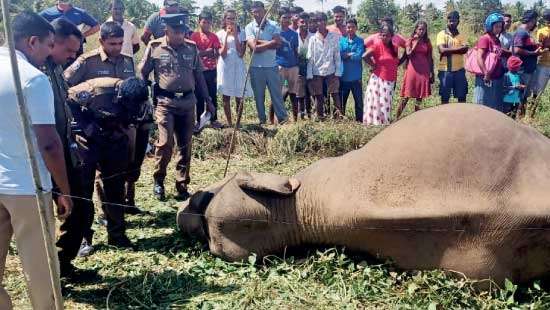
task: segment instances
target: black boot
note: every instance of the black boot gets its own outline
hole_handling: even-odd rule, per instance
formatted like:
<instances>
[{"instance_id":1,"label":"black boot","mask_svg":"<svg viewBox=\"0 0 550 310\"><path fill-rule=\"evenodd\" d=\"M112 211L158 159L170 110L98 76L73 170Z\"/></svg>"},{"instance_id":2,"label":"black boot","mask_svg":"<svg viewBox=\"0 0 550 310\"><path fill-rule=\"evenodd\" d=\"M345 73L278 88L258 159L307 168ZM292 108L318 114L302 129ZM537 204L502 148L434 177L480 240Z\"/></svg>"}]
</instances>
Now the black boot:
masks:
<instances>
[{"instance_id":1,"label":"black boot","mask_svg":"<svg viewBox=\"0 0 550 310\"><path fill-rule=\"evenodd\" d=\"M161 201L165 201L166 199L165 195L165 191L163 183L155 181L154 188L154 195L157 200Z\"/></svg>"},{"instance_id":2,"label":"black boot","mask_svg":"<svg viewBox=\"0 0 550 310\"><path fill-rule=\"evenodd\" d=\"M190 196L190 194L188 191L186 186L179 185L176 185L177 197L176 195L175 199L181 201L187 200Z\"/></svg>"},{"instance_id":3,"label":"black boot","mask_svg":"<svg viewBox=\"0 0 550 310\"><path fill-rule=\"evenodd\" d=\"M126 235L121 235L123 236L115 236L117 237L112 236L108 236L108 244L112 246L114 246L118 248L123 248L134 249L134 245L133 244Z\"/></svg>"},{"instance_id":4,"label":"black boot","mask_svg":"<svg viewBox=\"0 0 550 310\"><path fill-rule=\"evenodd\" d=\"M127 182L126 185L126 205L127 205L124 209L125 214L135 215L142 214L145 212L139 208L135 205L135 183L131 182Z\"/></svg>"}]
</instances>

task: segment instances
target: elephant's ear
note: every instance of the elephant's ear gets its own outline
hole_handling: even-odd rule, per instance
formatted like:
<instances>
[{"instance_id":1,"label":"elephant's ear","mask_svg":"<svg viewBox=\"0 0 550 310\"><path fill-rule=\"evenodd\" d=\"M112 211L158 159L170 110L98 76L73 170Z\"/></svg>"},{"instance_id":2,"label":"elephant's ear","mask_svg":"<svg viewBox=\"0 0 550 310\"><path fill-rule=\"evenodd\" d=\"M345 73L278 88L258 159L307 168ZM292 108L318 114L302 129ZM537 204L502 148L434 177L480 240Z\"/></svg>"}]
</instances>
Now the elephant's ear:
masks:
<instances>
[{"instance_id":1,"label":"elephant's ear","mask_svg":"<svg viewBox=\"0 0 550 310\"><path fill-rule=\"evenodd\" d=\"M259 173L240 173L236 175L236 181L240 188L264 192L270 192L285 195L292 195L300 186L300 181L294 178L289 178L273 174Z\"/></svg>"},{"instance_id":2,"label":"elephant's ear","mask_svg":"<svg viewBox=\"0 0 550 310\"><path fill-rule=\"evenodd\" d=\"M210 192L206 191L199 191L190 197L189 204L189 211L190 211L197 214L204 214L207 207L210 202L214 196L214 194Z\"/></svg>"}]
</instances>

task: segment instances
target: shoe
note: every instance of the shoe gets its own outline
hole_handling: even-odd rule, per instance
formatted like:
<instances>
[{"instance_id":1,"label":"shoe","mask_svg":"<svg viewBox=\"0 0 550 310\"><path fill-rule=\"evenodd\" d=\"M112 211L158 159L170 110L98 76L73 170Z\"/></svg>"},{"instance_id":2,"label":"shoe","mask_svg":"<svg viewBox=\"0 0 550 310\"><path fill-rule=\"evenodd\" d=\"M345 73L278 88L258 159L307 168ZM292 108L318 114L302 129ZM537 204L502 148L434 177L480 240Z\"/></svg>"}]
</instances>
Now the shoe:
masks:
<instances>
[{"instance_id":1,"label":"shoe","mask_svg":"<svg viewBox=\"0 0 550 310\"><path fill-rule=\"evenodd\" d=\"M164 201L166 200L165 193L164 185L163 184L159 182L155 182L154 189L154 195L156 199L160 201Z\"/></svg>"},{"instance_id":2,"label":"shoe","mask_svg":"<svg viewBox=\"0 0 550 310\"><path fill-rule=\"evenodd\" d=\"M184 201L190 198L190 193L186 190L188 189L177 189L178 194L177 195L175 198L175 199L180 201Z\"/></svg>"},{"instance_id":3,"label":"shoe","mask_svg":"<svg viewBox=\"0 0 550 310\"><path fill-rule=\"evenodd\" d=\"M215 129L223 129L224 127L224 125L217 121L213 121L211 124L211 127Z\"/></svg>"},{"instance_id":4,"label":"shoe","mask_svg":"<svg viewBox=\"0 0 550 310\"><path fill-rule=\"evenodd\" d=\"M134 249L134 246L127 236L124 235L120 237L114 237L108 236L108 245L115 246L113 247L121 248Z\"/></svg>"},{"instance_id":5,"label":"shoe","mask_svg":"<svg viewBox=\"0 0 550 310\"><path fill-rule=\"evenodd\" d=\"M146 212L141 209L135 206L127 206L123 208L125 209L124 210L125 214L134 215L138 215L143 214Z\"/></svg>"},{"instance_id":6,"label":"shoe","mask_svg":"<svg viewBox=\"0 0 550 310\"><path fill-rule=\"evenodd\" d=\"M94 250L94 248L88 241L84 240L83 241L77 254L79 258L80 257L86 257L91 255Z\"/></svg>"},{"instance_id":7,"label":"shoe","mask_svg":"<svg viewBox=\"0 0 550 310\"><path fill-rule=\"evenodd\" d=\"M98 216L97 223L102 226L107 227L107 225L108 223L106 218L104 214L102 214Z\"/></svg>"},{"instance_id":8,"label":"shoe","mask_svg":"<svg viewBox=\"0 0 550 310\"><path fill-rule=\"evenodd\" d=\"M83 269L79 269L70 263L64 263L60 265L60 278L64 279L68 282L75 283L79 283L92 282L100 279L97 271L93 270Z\"/></svg>"},{"instance_id":9,"label":"shoe","mask_svg":"<svg viewBox=\"0 0 550 310\"><path fill-rule=\"evenodd\" d=\"M286 119L284 119L278 122L278 125L284 125L288 123L288 118Z\"/></svg>"}]
</instances>

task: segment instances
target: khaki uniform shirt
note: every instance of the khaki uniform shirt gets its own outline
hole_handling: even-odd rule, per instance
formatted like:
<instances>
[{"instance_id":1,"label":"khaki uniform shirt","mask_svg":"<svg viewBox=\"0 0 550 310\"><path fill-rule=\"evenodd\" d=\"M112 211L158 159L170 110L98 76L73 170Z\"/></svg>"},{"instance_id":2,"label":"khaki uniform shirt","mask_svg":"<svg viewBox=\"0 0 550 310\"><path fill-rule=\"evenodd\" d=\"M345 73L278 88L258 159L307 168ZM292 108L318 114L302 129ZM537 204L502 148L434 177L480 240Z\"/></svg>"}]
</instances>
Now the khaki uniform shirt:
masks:
<instances>
[{"instance_id":1,"label":"khaki uniform shirt","mask_svg":"<svg viewBox=\"0 0 550 310\"><path fill-rule=\"evenodd\" d=\"M75 107L74 111L75 117L86 136L94 136L100 133L108 135L115 139L123 135L123 130L121 122L115 118L122 117L123 110L121 106L113 103L117 96L116 88L122 80L117 78L97 78L88 80L72 87L68 91L68 101L74 104L86 107L86 109Z\"/></svg>"},{"instance_id":2,"label":"khaki uniform shirt","mask_svg":"<svg viewBox=\"0 0 550 310\"><path fill-rule=\"evenodd\" d=\"M194 42L188 40L182 45L176 48L171 47L166 40L166 36L159 39L151 41L144 53L144 56L137 69L143 77L148 77L152 71L154 74L154 80L157 86L162 89L170 92L179 93L193 92L195 89L195 72L202 72L203 68L200 59L198 50ZM182 113L189 110L189 105L196 105L196 98L192 93L182 98L176 99L170 99L163 96L157 96L158 107L165 108L175 113Z\"/></svg>"},{"instance_id":3,"label":"khaki uniform shirt","mask_svg":"<svg viewBox=\"0 0 550 310\"><path fill-rule=\"evenodd\" d=\"M103 77L109 77L123 79L135 76L134 64L132 58L121 54L121 55L113 59L109 58L101 47L97 49L82 55L68 68L64 71L64 78L70 86L76 85L88 80Z\"/></svg>"}]
</instances>

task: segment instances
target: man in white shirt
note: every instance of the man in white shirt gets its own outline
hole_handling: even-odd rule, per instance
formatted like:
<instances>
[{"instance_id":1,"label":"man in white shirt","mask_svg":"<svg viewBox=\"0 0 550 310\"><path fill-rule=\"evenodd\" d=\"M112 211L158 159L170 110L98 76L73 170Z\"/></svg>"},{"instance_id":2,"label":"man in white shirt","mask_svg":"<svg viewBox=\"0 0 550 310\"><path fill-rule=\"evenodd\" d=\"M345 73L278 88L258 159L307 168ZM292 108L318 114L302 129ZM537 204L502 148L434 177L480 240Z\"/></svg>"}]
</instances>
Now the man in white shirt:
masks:
<instances>
[{"instance_id":1,"label":"man in white shirt","mask_svg":"<svg viewBox=\"0 0 550 310\"><path fill-rule=\"evenodd\" d=\"M18 251L26 278L30 300L34 309L55 309L54 290L50 276L36 196L37 190L33 182L29 160L26 154L23 131L18 111L8 48L2 47L0 51L0 74L0 102L2 102L2 113L0 113L0 280L3 276L11 237L15 235ZM43 65L50 53L54 43L54 30L46 20L34 13L24 12L14 18L12 24L22 87L34 132L34 149L40 152L39 161L39 169L44 191L51 197L51 176L58 186L61 193L57 201L57 209L58 217L65 218L70 214L72 207L68 182L66 173L64 155L61 141L55 126L53 94L49 80L37 67ZM0 286L0 309L12 309L11 301L3 286ZM53 240L55 229L52 204L46 211L48 218L47 224ZM52 256L58 270L57 255ZM53 275L55 281L60 281L57 273ZM54 245L50 244L50 249L54 249Z\"/></svg>"},{"instance_id":2,"label":"man in white shirt","mask_svg":"<svg viewBox=\"0 0 550 310\"><path fill-rule=\"evenodd\" d=\"M342 114L341 107L341 100L339 94L339 79L342 74L341 61L339 47L339 42L340 36L334 32L329 32L326 26L328 18L326 14L321 12L316 14L313 18L318 24L318 31L309 41L307 56L308 61L307 68L307 76L310 92L315 99L317 110L317 115L320 119L324 119L324 106L323 83L327 83L328 92L333 99L334 105L334 118L340 118Z\"/></svg>"},{"instance_id":3,"label":"man in white shirt","mask_svg":"<svg viewBox=\"0 0 550 310\"><path fill-rule=\"evenodd\" d=\"M113 21L117 23L121 26L124 31L123 44L121 54L131 57L140 50L140 39L138 35L137 27L129 21L124 19L124 15L125 9L124 3L120 0L113 0L110 6L111 16L107 21Z\"/></svg>"}]
</instances>

